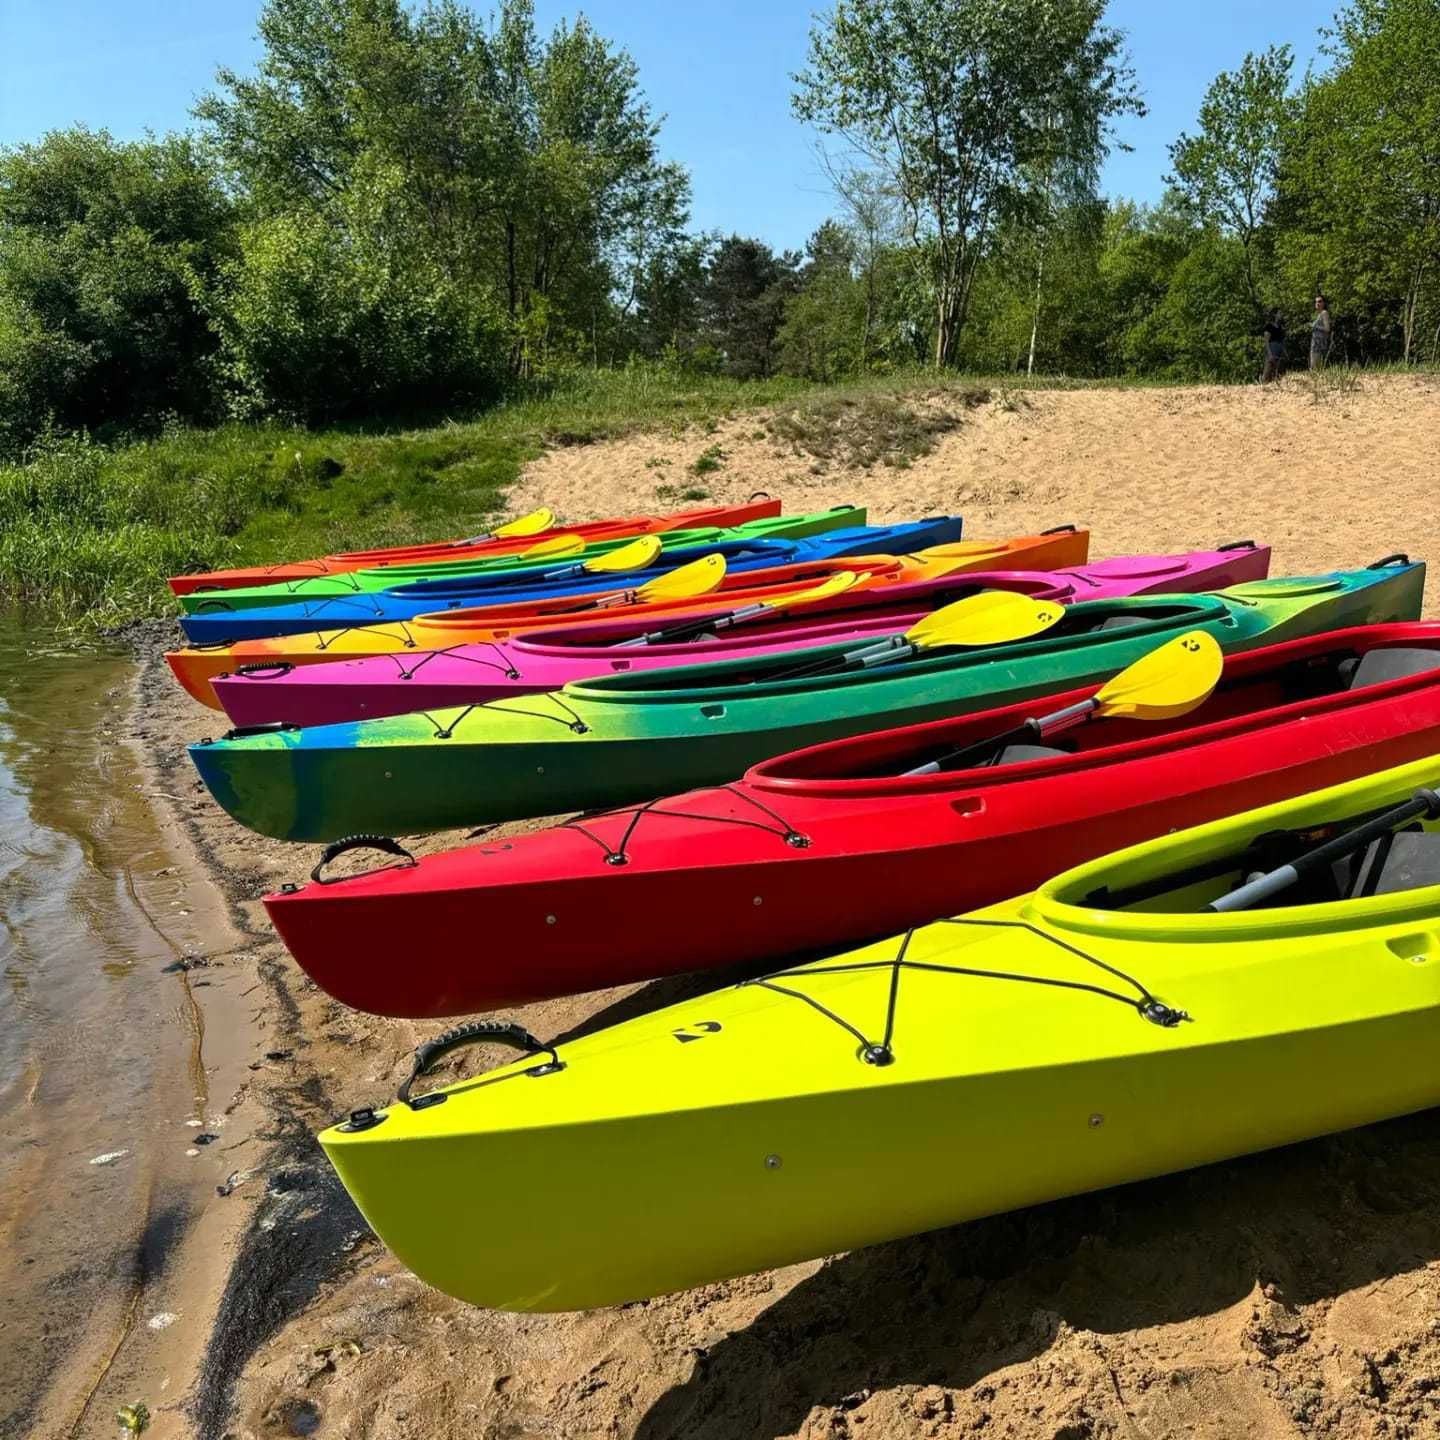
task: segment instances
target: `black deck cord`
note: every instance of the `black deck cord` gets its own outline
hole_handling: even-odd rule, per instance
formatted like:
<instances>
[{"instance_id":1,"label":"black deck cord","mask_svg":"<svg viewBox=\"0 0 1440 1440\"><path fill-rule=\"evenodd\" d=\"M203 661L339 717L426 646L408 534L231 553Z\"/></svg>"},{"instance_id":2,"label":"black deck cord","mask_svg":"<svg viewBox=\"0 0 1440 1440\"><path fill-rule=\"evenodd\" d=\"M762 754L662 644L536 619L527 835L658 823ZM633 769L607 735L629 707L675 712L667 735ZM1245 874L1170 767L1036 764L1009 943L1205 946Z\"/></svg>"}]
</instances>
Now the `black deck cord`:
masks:
<instances>
[{"instance_id":1,"label":"black deck cord","mask_svg":"<svg viewBox=\"0 0 1440 1440\"><path fill-rule=\"evenodd\" d=\"M357 622L346 625L325 628L317 631L317 649L321 651L327 650L335 641L352 632L386 634L384 624L396 626L403 635L403 647L409 649L417 648L417 644L409 627L408 622L402 619L388 622L378 626ZM325 635L333 632L333 638L326 640Z\"/></svg>"},{"instance_id":2,"label":"black deck cord","mask_svg":"<svg viewBox=\"0 0 1440 1440\"><path fill-rule=\"evenodd\" d=\"M299 594L299 587L307 585L313 580L325 579L337 582L348 587L352 593L361 593L361 587L353 577L353 572L344 571L331 573L322 573L291 581L285 582L288 594Z\"/></svg>"},{"instance_id":3,"label":"black deck cord","mask_svg":"<svg viewBox=\"0 0 1440 1440\"><path fill-rule=\"evenodd\" d=\"M401 679L407 680L440 654L502 672L507 679L516 680L521 678L521 672L508 660L503 663L478 656L458 653L465 649L485 646L493 650L504 659L505 653L495 641L487 640L476 642L463 642L454 646L422 652L415 664L407 669L400 657L393 652L387 652L386 657L395 663Z\"/></svg>"},{"instance_id":4,"label":"black deck cord","mask_svg":"<svg viewBox=\"0 0 1440 1440\"><path fill-rule=\"evenodd\" d=\"M904 970L1011 981L1087 993L1116 1001L1135 1010L1140 1017L1167 1030L1191 1019L1188 1013L1162 1003L1137 979L1061 939L1024 921L989 921L957 916L937 923L1023 929L1057 946L1133 987L1139 994L1138 1000L1102 985L1015 973L908 960L905 956L915 930L906 931L894 960L801 967L738 983L769 989L803 1001L856 1038L861 1046L860 1058L866 1063L884 1067L894 1061L893 1043L898 1007L900 972ZM841 973L855 973L890 968L891 976L883 1037L878 1043L867 1038L862 1031L813 997L774 982L778 979Z\"/></svg>"},{"instance_id":5,"label":"black deck cord","mask_svg":"<svg viewBox=\"0 0 1440 1440\"><path fill-rule=\"evenodd\" d=\"M777 828L759 821L741 817L713 815L689 811L667 811L658 808L667 797L661 797L634 808L617 847L613 847L602 837L586 828L586 822L601 818L617 817L627 812L619 810L579 816L562 822L560 828L572 828L597 844L605 853L605 863L617 867L629 864L628 846L641 819L647 816L682 819L755 828L777 836L794 849L808 848L811 839L796 830L781 815L752 796L739 792L731 785L715 788L757 808L776 822Z\"/></svg>"},{"instance_id":6,"label":"black deck cord","mask_svg":"<svg viewBox=\"0 0 1440 1440\"><path fill-rule=\"evenodd\" d=\"M432 713L420 712L435 728L433 739L450 739L458 727L476 709L490 709L499 713L520 715L559 723L579 735L589 734L589 729L578 713L560 699L556 692L548 692L535 698L548 701L564 711L569 718L528 709L517 709L503 701L477 702L464 706L448 726L440 726Z\"/></svg>"}]
</instances>

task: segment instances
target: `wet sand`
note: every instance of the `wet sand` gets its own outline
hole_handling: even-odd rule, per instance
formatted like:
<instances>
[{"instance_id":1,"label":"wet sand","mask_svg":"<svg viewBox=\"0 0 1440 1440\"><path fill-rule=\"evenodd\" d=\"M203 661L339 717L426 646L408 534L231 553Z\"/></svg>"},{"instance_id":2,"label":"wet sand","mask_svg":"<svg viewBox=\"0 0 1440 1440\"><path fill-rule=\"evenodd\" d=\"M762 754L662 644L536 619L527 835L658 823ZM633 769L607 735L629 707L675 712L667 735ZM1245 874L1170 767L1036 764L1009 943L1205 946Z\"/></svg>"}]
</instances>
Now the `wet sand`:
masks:
<instances>
[{"instance_id":1,"label":"wet sand","mask_svg":"<svg viewBox=\"0 0 1440 1440\"><path fill-rule=\"evenodd\" d=\"M244 941L235 961L262 986L249 997L268 1052L249 1092L271 1117L236 1195L246 1214L204 1370L190 1391L196 1434L259 1437L611 1436L698 1440L989 1435L1028 1440L1414 1439L1440 1434L1440 1119L1435 1112L1257 1157L622 1308L580 1315L518 1316L472 1310L424 1287L365 1233L310 1137L346 1109L391 1099L416 1042L442 1029L350 1013L311 986L269 936L257 896L308 871L315 852L245 834L207 799L180 747L224 725L173 687L149 632L137 720L174 818L222 888ZM741 420L715 434L647 437L553 453L530 467L511 508L547 501L572 518L633 507L719 439L727 467L704 482L718 500L770 488L790 509L867 498L877 518L963 508L976 535L1033 530L1068 519L1091 524L1096 555L1207 545L1244 535L1274 542L1276 574L1362 563L1394 549L1440 557L1440 383L1389 378L1316 402L1303 389L1044 392L982 407L911 470L814 474ZM512 1017L553 1038L681 997L698 982L678 981L525 1007ZM455 843L457 836L429 836L421 852Z\"/></svg>"}]
</instances>

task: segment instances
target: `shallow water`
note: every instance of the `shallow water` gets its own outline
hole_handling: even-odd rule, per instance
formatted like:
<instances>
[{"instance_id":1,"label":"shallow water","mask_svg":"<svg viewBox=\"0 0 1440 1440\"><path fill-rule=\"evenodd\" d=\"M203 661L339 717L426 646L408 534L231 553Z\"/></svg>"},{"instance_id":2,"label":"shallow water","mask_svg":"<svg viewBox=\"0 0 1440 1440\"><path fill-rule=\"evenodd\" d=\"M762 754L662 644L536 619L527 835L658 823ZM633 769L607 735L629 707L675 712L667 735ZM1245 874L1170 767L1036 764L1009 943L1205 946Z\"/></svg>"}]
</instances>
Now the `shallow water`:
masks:
<instances>
[{"instance_id":1,"label":"shallow water","mask_svg":"<svg viewBox=\"0 0 1440 1440\"><path fill-rule=\"evenodd\" d=\"M134 662L104 645L72 643L0 612L0 1178L0 1291L7 1299L0 1321L0 1436L29 1433L33 1407L49 1392L44 1432L81 1421L86 1399L131 1327L144 1286L158 1273L194 1202L184 1158L209 1110L202 1015L193 986L206 983L175 963L216 940L216 915L196 903L196 876L178 863L136 755L123 740Z\"/></svg>"}]
</instances>

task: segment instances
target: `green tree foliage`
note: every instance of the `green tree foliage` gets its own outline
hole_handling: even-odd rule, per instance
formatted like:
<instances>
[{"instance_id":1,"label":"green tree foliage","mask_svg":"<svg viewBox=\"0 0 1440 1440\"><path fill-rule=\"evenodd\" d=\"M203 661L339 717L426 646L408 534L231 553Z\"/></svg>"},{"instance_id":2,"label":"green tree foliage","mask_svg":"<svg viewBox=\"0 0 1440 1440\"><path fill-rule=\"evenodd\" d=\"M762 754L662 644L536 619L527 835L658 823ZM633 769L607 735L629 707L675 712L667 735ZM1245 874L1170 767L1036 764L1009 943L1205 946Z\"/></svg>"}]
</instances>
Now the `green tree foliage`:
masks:
<instances>
[{"instance_id":1,"label":"green tree foliage","mask_svg":"<svg viewBox=\"0 0 1440 1440\"><path fill-rule=\"evenodd\" d=\"M702 344L717 356L719 368L725 375L745 379L768 376L777 368L776 344L788 299L797 291L800 257L789 252L778 255L760 240L733 235L719 243L708 265L701 307Z\"/></svg>"},{"instance_id":2,"label":"green tree foliage","mask_svg":"<svg viewBox=\"0 0 1440 1440\"><path fill-rule=\"evenodd\" d=\"M1195 137L1183 133L1169 149L1174 172L1171 182L1202 224L1214 226L1239 240L1245 258L1244 283L1256 310L1262 307L1256 252L1277 177L1282 133L1286 122L1292 56L1289 46L1272 47L1260 55L1247 54L1237 72L1222 72L1209 87L1199 111L1200 132Z\"/></svg>"},{"instance_id":3,"label":"green tree foliage","mask_svg":"<svg viewBox=\"0 0 1440 1440\"><path fill-rule=\"evenodd\" d=\"M371 289L364 261L387 249L423 272L398 308L433 303L435 327L452 334L457 293L472 316L487 304L499 308L508 328L508 366L520 374L598 344L599 311L683 225L689 192L685 175L658 158L658 126L639 92L635 63L581 20L538 37L529 0L505 0L491 24L454 0L441 0L413 13L398 0L269 0L260 19L265 52L254 78L221 71L219 88L197 110L260 217L299 216L307 234L318 220L333 230L332 259L356 255L349 291Z\"/></svg>"},{"instance_id":4,"label":"green tree foliage","mask_svg":"<svg viewBox=\"0 0 1440 1440\"><path fill-rule=\"evenodd\" d=\"M915 250L927 259L934 306L934 363L953 363L976 276L992 226L1035 205L1036 173L1060 165L1092 175L1106 152L1110 124L1117 115L1143 111L1116 31L1101 24L1106 0L839 0L812 30L808 68L796 77L794 112L827 133L841 134L889 177L905 207Z\"/></svg>"},{"instance_id":5,"label":"green tree foliage","mask_svg":"<svg viewBox=\"0 0 1440 1440\"><path fill-rule=\"evenodd\" d=\"M1440 359L1440 6L1433 0L1356 0L1340 12L1326 38L1330 69L1303 88L1298 119L1286 143L1281 182L1283 228L1276 243L1291 292L1326 288L1347 328L1356 358Z\"/></svg>"},{"instance_id":6,"label":"green tree foliage","mask_svg":"<svg viewBox=\"0 0 1440 1440\"><path fill-rule=\"evenodd\" d=\"M123 145L104 133L77 129L52 133L36 144L0 151L0 452L19 449L48 425L64 428L149 424L168 414L201 419L214 408L209 360L216 341L195 298L195 286L220 263L228 245L229 201L191 143L178 137Z\"/></svg>"}]
</instances>

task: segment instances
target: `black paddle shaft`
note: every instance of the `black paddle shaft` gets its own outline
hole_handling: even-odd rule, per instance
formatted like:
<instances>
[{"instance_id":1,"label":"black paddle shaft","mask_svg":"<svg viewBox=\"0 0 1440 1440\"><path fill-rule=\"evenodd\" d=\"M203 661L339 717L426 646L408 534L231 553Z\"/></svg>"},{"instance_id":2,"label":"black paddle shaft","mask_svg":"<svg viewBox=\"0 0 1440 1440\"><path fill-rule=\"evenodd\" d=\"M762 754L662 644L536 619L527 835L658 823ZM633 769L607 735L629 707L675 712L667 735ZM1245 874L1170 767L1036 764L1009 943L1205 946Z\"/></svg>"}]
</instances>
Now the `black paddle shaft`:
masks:
<instances>
[{"instance_id":1,"label":"black paddle shaft","mask_svg":"<svg viewBox=\"0 0 1440 1440\"><path fill-rule=\"evenodd\" d=\"M1304 876L1358 851L1396 828L1413 820L1440 818L1440 794L1431 789L1420 789L1409 800L1303 853L1287 864L1260 876L1212 902L1206 908L1219 914L1245 909L1289 888Z\"/></svg>"}]
</instances>

